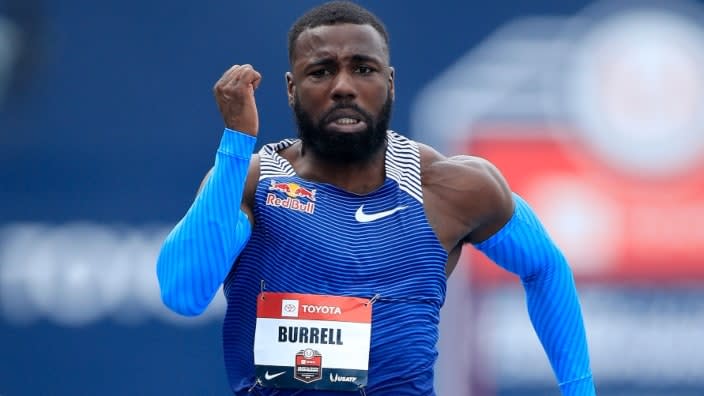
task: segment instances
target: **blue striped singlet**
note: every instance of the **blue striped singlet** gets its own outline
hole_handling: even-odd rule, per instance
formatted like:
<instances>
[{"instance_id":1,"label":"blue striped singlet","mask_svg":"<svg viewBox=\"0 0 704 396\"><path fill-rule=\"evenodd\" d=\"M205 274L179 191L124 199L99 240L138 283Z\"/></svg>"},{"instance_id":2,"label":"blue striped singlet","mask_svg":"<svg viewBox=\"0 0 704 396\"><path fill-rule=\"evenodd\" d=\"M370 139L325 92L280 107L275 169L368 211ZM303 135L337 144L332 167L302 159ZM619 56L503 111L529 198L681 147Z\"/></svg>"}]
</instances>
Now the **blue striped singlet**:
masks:
<instances>
[{"instance_id":1,"label":"blue striped singlet","mask_svg":"<svg viewBox=\"0 0 704 396\"><path fill-rule=\"evenodd\" d=\"M224 283L224 290L228 304L223 330L225 364L231 386L236 395L351 395L355 392L305 391L266 389L256 384L253 351L256 316L256 300L263 282L266 292L283 292L371 298L377 296L372 308L372 332L367 386L359 392L368 395L420 396L433 395L433 370L437 355L439 313L445 299L446 285L445 267L447 255L427 221L424 210L420 174L420 155L417 143L389 130L385 162L386 179L383 185L369 194L357 195L328 184L311 182L297 176L290 163L277 153L296 141L288 140L264 146L260 151L260 176L256 191L254 208L255 224L251 237ZM363 204L363 213L371 214L404 207L391 215L369 222L358 222L354 215ZM299 203L285 207L272 205L273 198L291 198Z\"/></svg>"}]
</instances>

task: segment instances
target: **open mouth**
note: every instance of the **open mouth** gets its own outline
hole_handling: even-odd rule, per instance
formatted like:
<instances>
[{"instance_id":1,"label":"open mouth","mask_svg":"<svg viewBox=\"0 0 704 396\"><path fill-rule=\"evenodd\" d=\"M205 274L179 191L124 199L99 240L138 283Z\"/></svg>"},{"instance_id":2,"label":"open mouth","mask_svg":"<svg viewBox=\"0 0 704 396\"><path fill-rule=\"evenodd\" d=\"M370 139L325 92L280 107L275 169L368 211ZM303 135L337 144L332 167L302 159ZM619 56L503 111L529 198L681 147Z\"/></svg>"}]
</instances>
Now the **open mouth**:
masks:
<instances>
[{"instance_id":1,"label":"open mouth","mask_svg":"<svg viewBox=\"0 0 704 396\"><path fill-rule=\"evenodd\" d=\"M339 118L335 118L326 125L329 130L340 132L360 132L366 129L367 127L366 123L360 119L348 117L343 117Z\"/></svg>"},{"instance_id":2,"label":"open mouth","mask_svg":"<svg viewBox=\"0 0 704 396\"><path fill-rule=\"evenodd\" d=\"M365 130L368 127L362 115L355 111L350 109L340 109L332 112L327 118L329 120L326 124L327 128L334 131L343 132L357 132Z\"/></svg>"},{"instance_id":3,"label":"open mouth","mask_svg":"<svg viewBox=\"0 0 704 396\"><path fill-rule=\"evenodd\" d=\"M352 125L356 124L360 122L360 120L353 118L345 117L334 120L333 122L338 125Z\"/></svg>"}]
</instances>

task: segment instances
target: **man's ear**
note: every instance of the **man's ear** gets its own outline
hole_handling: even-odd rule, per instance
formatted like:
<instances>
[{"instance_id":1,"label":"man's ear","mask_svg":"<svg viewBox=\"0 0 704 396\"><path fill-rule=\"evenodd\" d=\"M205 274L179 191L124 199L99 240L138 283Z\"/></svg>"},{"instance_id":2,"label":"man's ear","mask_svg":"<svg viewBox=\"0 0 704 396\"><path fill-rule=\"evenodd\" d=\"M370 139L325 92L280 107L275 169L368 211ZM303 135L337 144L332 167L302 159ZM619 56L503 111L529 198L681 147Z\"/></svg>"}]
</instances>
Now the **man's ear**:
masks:
<instances>
[{"instance_id":1,"label":"man's ear","mask_svg":"<svg viewBox=\"0 0 704 396\"><path fill-rule=\"evenodd\" d=\"M295 84L293 80L293 76L291 72L286 72L285 76L287 89L288 103L289 107L293 107L295 95Z\"/></svg>"},{"instance_id":2,"label":"man's ear","mask_svg":"<svg viewBox=\"0 0 704 396\"><path fill-rule=\"evenodd\" d=\"M393 67L389 65L389 90L391 97L392 101L394 100L395 96L395 88L394 83L395 71Z\"/></svg>"}]
</instances>

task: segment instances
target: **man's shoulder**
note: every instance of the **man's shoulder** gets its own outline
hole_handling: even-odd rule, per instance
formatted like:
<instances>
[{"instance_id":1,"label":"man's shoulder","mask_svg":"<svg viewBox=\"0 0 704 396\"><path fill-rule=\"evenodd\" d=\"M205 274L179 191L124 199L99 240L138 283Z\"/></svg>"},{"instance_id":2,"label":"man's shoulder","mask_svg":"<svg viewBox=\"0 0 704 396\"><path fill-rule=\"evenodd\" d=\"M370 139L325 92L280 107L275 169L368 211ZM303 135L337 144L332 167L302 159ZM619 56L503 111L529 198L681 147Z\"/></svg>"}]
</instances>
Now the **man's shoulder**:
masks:
<instances>
[{"instance_id":1,"label":"man's shoulder","mask_svg":"<svg viewBox=\"0 0 704 396\"><path fill-rule=\"evenodd\" d=\"M424 183L432 184L439 179L449 181L455 178L459 178L458 182L481 182L487 178L493 178L496 171L496 167L491 162L484 158L470 155L464 155L446 156L439 152L429 145L418 143L421 161L421 173Z\"/></svg>"},{"instance_id":2,"label":"man's shoulder","mask_svg":"<svg viewBox=\"0 0 704 396\"><path fill-rule=\"evenodd\" d=\"M474 242L483 240L498 230L508 219L513 211L513 207L510 188L496 166L485 158L468 155L444 156L428 146L421 146L421 176L424 199L426 203L426 211L436 224L455 225L452 229L459 230L448 237L452 241L459 238L466 242Z\"/></svg>"}]
</instances>

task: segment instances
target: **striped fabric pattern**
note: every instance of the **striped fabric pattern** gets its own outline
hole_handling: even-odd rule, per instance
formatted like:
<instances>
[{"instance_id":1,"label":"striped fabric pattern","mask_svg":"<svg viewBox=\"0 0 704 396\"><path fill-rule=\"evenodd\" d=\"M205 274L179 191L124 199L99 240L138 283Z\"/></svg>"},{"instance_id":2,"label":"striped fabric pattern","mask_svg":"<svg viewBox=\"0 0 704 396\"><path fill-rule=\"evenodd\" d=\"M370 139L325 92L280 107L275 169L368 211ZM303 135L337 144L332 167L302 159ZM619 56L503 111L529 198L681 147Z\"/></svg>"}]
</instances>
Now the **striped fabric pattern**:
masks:
<instances>
[{"instance_id":1,"label":"striped fabric pattern","mask_svg":"<svg viewBox=\"0 0 704 396\"><path fill-rule=\"evenodd\" d=\"M216 157L213 171L187 213L172 230L163 244L157 262L157 275L161 290L162 301L171 309L184 315L197 315L203 312L213 298L231 267L233 261L241 251L250 235L251 225L245 214L239 210L239 202L242 196L244 183L252 152L256 141L255 137L225 129Z\"/></svg>"},{"instance_id":2,"label":"striped fabric pattern","mask_svg":"<svg viewBox=\"0 0 704 396\"><path fill-rule=\"evenodd\" d=\"M576 396L591 396L595 394L594 384L591 376L590 363L585 331L578 297L572 272L564 256L551 239L532 209L519 195L513 194L516 207L513 217L500 231L487 240L475 246L495 262L507 270L520 276L525 289L529 315L556 375L563 395Z\"/></svg>"},{"instance_id":3,"label":"striped fabric pattern","mask_svg":"<svg viewBox=\"0 0 704 396\"><path fill-rule=\"evenodd\" d=\"M261 174L256 192L255 223L251 238L224 284L228 307L223 330L226 367L235 394L288 395L349 395L349 392L301 392L266 389L256 386L253 367L253 342L256 312L256 296L261 290L272 291L377 298L373 304L372 333L368 386L362 391L369 395L433 395L433 368L437 354L436 348L440 308L444 302L446 285L445 266L447 255L428 223L424 213L420 180L420 159L417 144L389 130L385 169L387 178L381 187L366 195L353 194L328 184L310 182L297 176L291 165L276 152L295 143L291 140L263 147L260 152ZM273 197L314 205L312 212L271 205ZM372 214L398 208L393 214L368 222L358 222L354 215L363 206L363 213ZM291 191L301 189L306 196L296 195ZM290 192L281 191L282 186Z\"/></svg>"}]
</instances>

